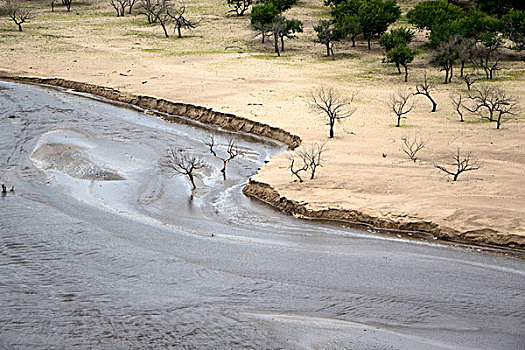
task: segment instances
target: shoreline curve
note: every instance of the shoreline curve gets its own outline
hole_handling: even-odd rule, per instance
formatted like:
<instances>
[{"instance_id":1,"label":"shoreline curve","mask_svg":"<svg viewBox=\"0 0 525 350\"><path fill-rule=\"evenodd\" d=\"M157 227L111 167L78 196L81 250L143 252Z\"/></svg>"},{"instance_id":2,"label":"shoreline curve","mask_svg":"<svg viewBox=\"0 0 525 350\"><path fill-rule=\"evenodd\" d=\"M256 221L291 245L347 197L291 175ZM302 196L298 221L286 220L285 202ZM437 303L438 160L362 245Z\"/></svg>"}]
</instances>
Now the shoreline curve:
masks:
<instances>
[{"instance_id":1,"label":"shoreline curve","mask_svg":"<svg viewBox=\"0 0 525 350\"><path fill-rule=\"evenodd\" d=\"M264 202L285 213L299 218L346 223L353 225L361 225L378 231L394 231L411 234L416 233L434 239L483 247L504 248L517 252L525 252L525 237L514 234L505 234L489 228L467 231L463 232L448 228L444 228L433 222L423 220L408 222L403 222L369 215L359 211L349 209L329 208L318 210L309 209L307 203L291 200L283 196L269 184L250 179L248 184L243 188L243 193L247 196ZM60 87L105 98L114 101L162 113L157 115L168 121L175 121L169 115L180 116L203 123L219 127L225 130L245 133L264 137L284 143L292 150L300 146L302 141L300 137L282 129L228 113L216 111L211 108L153 97L122 92L117 89L59 78L50 78L11 76L0 76L0 78L8 81Z\"/></svg>"}]
</instances>

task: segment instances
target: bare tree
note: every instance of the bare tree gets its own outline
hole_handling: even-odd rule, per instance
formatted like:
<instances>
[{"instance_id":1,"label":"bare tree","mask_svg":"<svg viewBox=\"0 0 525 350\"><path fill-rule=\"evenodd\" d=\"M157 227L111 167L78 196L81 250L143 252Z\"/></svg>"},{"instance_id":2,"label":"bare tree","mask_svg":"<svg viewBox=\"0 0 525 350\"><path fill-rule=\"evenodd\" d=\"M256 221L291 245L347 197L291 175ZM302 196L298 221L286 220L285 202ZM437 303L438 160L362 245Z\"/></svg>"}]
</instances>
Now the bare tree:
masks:
<instances>
[{"instance_id":1,"label":"bare tree","mask_svg":"<svg viewBox=\"0 0 525 350\"><path fill-rule=\"evenodd\" d=\"M229 162L238 156L242 156L243 152L237 147L235 139L233 137L228 139L228 144L225 151L226 156L222 156L217 153L218 152L214 137L212 136L209 142L205 144L208 146L210 151L214 157L222 161L223 165L221 171L223 174L224 178L226 178L226 171L227 163Z\"/></svg>"},{"instance_id":2,"label":"bare tree","mask_svg":"<svg viewBox=\"0 0 525 350\"><path fill-rule=\"evenodd\" d=\"M69 13L71 9L72 0L62 0L62 3L66 8Z\"/></svg>"},{"instance_id":3,"label":"bare tree","mask_svg":"<svg viewBox=\"0 0 525 350\"><path fill-rule=\"evenodd\" d=\"M403 136L402 139L403 143L402 148L403 152L414 162L416 162L418 158L417 153L425 147L428 142L428 139L423 139L421 135L418 132L413 138L407 135Z\"/></svg>"},{"instance_id":4,"label":"bare tree","mask_svg":"<svg viewBox=\"0 0 525 350\"><path fill-rule=\"evenodd\" d=\"M500 88L484 85L468 94L469 99L471 100L472 106L465 106L466 109L473 113L477 113L481 118L497 123L497 129L499 129L506 115L515 115L514 111L517 107L517 103L515 99L507 95L505 91Z\"/></svg>"},{"instance_id":5,"label":"bare tree","mask_svg":"<svg viewBox=\"0 0 525 350\"><path fill-rule=\"evenodd\" d=\"M462 173L468 171L477 170L481 168L482 164L475 160L471 160L472 156L469 150L466 155L462 156L459 148L457 148L457 153L451 153L452 160L444 163L444 165L435 164L433 166L449 175L453 176L453 181L457 181L458 176Z\"/></svg>"},{"instance_id":6,"label":"bare tree","mask_svg":"<svg viewBox=\"0 0 525 350\"><path fill-rule=\"evenodd\" d=\"M480 80L480 78L474 73L470 73L472 74L462 74L464 75L460 76L460 79L464 81L467 86L467 88L470 92L471 90L471 88L474 83Z\"/></svg>"},{"instance_id":7,"label":"bare tree","mask_svg":"<svg viewBox=\"0 0 525 350\"><path fill-rule=\"evenodd\" d=\"M312 109L328 119L330 128L329 131L329 137L334 138L334 125L336 121L341 122L341 120L350 117L355 111L355 109L350 109L351 104L357 93L357 92L352 93L351 97L342 97L339 92L333 88L319 87L321 88L314 89L310 94L310 106Z\"/></svg>"},{"instance_id":8,"label":"bare tree","mask_svg":"<svg viewBox=\"0 0 525 350\"><path fill-rule=\"evenodd\" d=\"M474 65L483 69L488 80L493 80L494 72L500 69L498 65L501 60L501 55L498 55L498 50L502 43L501 38L496 36L492 40L488 40L485 42L478 42L473 46L471 55L470 56L470 60Z\"/></svg>"},{"instance_id":9,"label":"bare tree","mask_svg":"<svg viewBox=\"0 0 525 350\"><path fill-rule=\"evenodd\" d=\"M299 173L302 171L307 171L308 169L308 165L304 159L302 157L301 159L303 162L303 166L296 169L294 169L295 161L296 160L295 157L291 156L290 155L289 159L291 163L290 164L289 168L291 172L299 181L299 182L303 182L303 180L300 176Z\"/></svg>"},{"instance_id":10,"label":"bare tree","mask_svg":"<svg viewBox=\"0 0 525 350\"><path fill-rule=\"evenodd\" d=\"M450 96L452 103L456 110L460 118L460 122L464 122L463 114L461 110L461 109L463 106L462 102L463 100L463 96L460 94L451 94Z\"/></svg>"},{"instance_id":11,"label":"bare tree","mask_svg":"<svg viewBox=\"0 0 525 350\"><path fill-rule=\"evenodd\" d=\"M435 101L432 97L430 93L434 88L434 86L427 78L426 72L424 75L424 80L423 82L416 85L416 92L413 93L413 95L423 95L427 97L430 101L432 104L432 108L431 112L435 112L437 107L437 103Z\"/></svg>"},{"instance_id":12,"label":"bare tree","mask_svg":"<svg viewBox=\"0 0 525 350\"><path fill-rule=\"evenodd\" d=\"M390 106L397 117L397 122L396 127L400 127L401 119L408 119L404 116L411 111L414 106L414 101L410 105L409 102L410 99L413 95L412 91L400 89L395 93L391 95L390 102Z\"/></svg>"},{"instance_id":13,"label":"bare tree","mask_svg":"<svg viewBox=\"0 0 525 350\"><path fill-rule=\"evenodd\" d=\"M146 15L149 24L156 23L158 20L159 8L163 7L162 6L162 3L158 0L140 0L139 4L138 2L139 13L142 14Z\"/></svg>"},{"instance_id":14,"label":"bare tree","mask_svg":"<svg viewBox=\"0 0 525 350\"><path fill-rule=\"evenodd\" d=\"M304 148L298 152L299 155L302 159L304 164L306 164L308 169L310 172L310 179L314 179L317 167L322 167L323 160L322 155L326 142L320 143L315 142L309 147Z\"/></svg>"},{"instance_id":15,"label":"bare tree","mask_svg":"<svg viewBox=\"0 0 525 350\"><path fill-rule=\"evenodd\" d=\"M137 2L137 0L128 0L128 14L132 14L132 11L134 7Z\"/></svg>"},{"instance_id":16,"label":"bare tree","mask_svg":"<svg viewBox=\"0 0 525 350\"><path fill-rule=\"evenodd\" d=\"M252 3L252 0L227 0L227 4L231 7L233 7L234 8L228 12L234 12L239 16L243 16L244 14L249 8Z\"/></svg>"},{"instance_id":17,"label":"bare tree","mask_svg":"<svg viewBox=\"0 0 525 350\"><path fill-rule=\"evenodd\" d=\"M9 18L17 25L20 32L22 32L22 24L25 23L32 18L32 14L30 9L24 9L20 8L18 4L14 3L11 1L7 1L6 5Z\"/></svg>"},{"instance_id":18,"label":"bare tree","mask_svg":"<svg viewBox=\"0 0 525 350\"><path fill-rule=\"evenodd\" d=\"M116 11L117 13L117 17L122 17L125 15L126 11L126 9L129 5L129 0L110 0L110 3Z\"/></svg>"},{"instance_id":19,"label":"bare tree","mask_svg":"<svg viewBox=\"0 0 525 350\"><path fill-rule=\"evenodd\" d=\"M186 9L185 5L181 5L176 11L170 11L169 13L173 20L176 30L177 30L178 38L182 38L182 34L181 29L183 28L188 29L190 30L196 28L199 22L190 20L185 17L185 13Z\"/></svg>"},{"instance_id":20,"label":"bare tree","mask_svg":"<svg viewBox=\"0 0 525 350\"><path fill-rule=\"evenodd\" d=\"M194 172L201 169L205 168L207 165L207 163L199 157L194 155L189 155L180 153L176 153L173 149L169 149L167 154L165 158L160 161L160 165L166 170L178 174L187 176L190 181L192 185L192 190L196 190L196 185L194 179L195 175Z\"/></svg>"}]
</instances>

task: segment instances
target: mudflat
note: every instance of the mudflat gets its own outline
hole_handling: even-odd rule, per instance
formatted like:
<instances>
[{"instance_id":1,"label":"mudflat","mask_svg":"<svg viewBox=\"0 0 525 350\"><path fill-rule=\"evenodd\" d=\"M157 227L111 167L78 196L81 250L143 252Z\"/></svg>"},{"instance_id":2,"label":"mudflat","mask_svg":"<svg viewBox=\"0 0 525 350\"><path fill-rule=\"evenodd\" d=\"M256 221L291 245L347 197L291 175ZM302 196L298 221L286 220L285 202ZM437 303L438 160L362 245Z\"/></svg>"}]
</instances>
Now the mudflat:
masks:
<instances>
[{"instance_id":1,"label":"mudflat","mask_svg":"<svg viewBox=\"0 0 525 350\"><path fill-rule=\"evenodd\" d=\"M282 196L305 204L309 210L353 210L369 216L403 224L422 222L435 224L447 235L453 238L500 244L523 245L525 241L525 124L520 113L497 130L494 124L467 113L461 123L448 95L457 92L465 93L465 85L459 80L443 85L443 73L429 65L427 54L420 54L411 66L407 84L396 72L395 67L381 63L383 53L376 41L367 51L366 42L358 42L354 49L349 42L338 45L335 60L324 58L324 46L314 42L315 34L312 28L326 13L321 1L305 0L286 14L304 21L305 32L286 42L286 50L280 58L275 56L270 43L262 44L249 25L249 18L231 16L224 1L195 0L187 3L187 14L202 20L195 30L183 33L183 38L164 38L160 28L147 24L144 15L117 17L107 1L81 3L69 13L63 9L35 8L36 17L26 24L22 33L8 20L0 22L0 75L57 77L115 88L127 93L148 95L175 101L202 105L274 126L301 137L304 146L327 141L323 167L319 169L315 179L296 183L289 170L289 152L275 157L260 170L253 180L268 184ZM328 140L328 122L309 108L309 93L319 86L335 87L344 95L357 94L352 105L353 115L335 126L335 138ZM430 113L431 105L425 97L415 96L416 105L399 127L395 127L395 116L388 105L390 95L400 88L414 89L426 74L435 86L433 96L438 104L436 112ZM522 54L508 51L495 80L487 83L504 89L518 100L522 100L525 83L525 67ZM481 169L462 174L456 182L432 165L447 160L458 148L482 163ZM416 135L429 140L416 163L409 160L402 150L402 138ZM418 33L415 46L425 41L424 34Z\"/></svg>"}]
</instances>

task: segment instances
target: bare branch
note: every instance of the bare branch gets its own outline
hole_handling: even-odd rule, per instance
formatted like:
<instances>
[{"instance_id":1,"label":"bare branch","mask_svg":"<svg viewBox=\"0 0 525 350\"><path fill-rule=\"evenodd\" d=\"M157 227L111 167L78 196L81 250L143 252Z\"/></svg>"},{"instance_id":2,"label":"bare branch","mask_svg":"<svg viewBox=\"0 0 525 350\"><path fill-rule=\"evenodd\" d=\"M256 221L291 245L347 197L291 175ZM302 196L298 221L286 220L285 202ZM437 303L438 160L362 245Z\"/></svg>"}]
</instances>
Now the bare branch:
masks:
<instances>
[{"instance_id":1,"label":"bare branch","mask_svg":"<svg viewBox=\"0 0 525 350\"><path fill-rule=\"evenodd\" d=\"M425 72L424 76L424 80L423 82L416 85L416 91L412 94L415 95L423 95L427 97L431 102L432 104L432 108L431 112L435 112L437 107L437 104L430 94L432 89L434 89L434 85L427 79L427 75Z\"/></svg>"},{"instance_id":2,"label":"bare branch","mask_svg":"<svg viewBox=\"0 0 525 350\"><path fill-rule=\"evenodd\" d=\"M458 147L456 153L451 153L451 160L442 165L438 164L434 164L433 166L449 175L453 176L453 181L457 181L458 176L463 172L477 170L481 168L482 164L477 161L472 159L471 151L468 151L466 155L462 156L459 148Z\"/></svg>"},{"instance_id":3,"label":"bare branch","mask_svg":"<svg viewBox=\"0 0 525 350\"><path fill-rule=\"evenodd\" d=\"M229 162L238 156L242 156L243 152L236 146L236 141L233 137L228 139L228 143L225 150L226 156L220 156L217 152L217 147L215 144L215 140L212 135L209 142L206 143L209 149L211 154L216 158L222 161L223 165L221 171L226 179L226 167L228 162Z\"/></svg>"},{"instance_id":4,"label":"bare branch","mask_svg":"<svg viewBox=\"0 0 525 350\"><path fill-rule=\"evenodd\" d=\"M420 150L424 148L428 142L428 139L423 139L421 135L418 133L412 138L407 135L403 136L402 139L403 143L402 148L403 152L414 162L416 162L418 158L417 159L417 154Z\"/></svg>"},{"instance_id":5,"label":"bare branch","mask_svg":"<svg viewBox=\"0 0 525 350\"><path fill-rule=\"evenodd\" d=\"M303 182L303 180L300 176L299 173L302 171L306 171L308 168L308 164L303 160L303 166L297 169L294 169L295 159L293 156L290 156L289 159L291 163L290 164L289 168L291 172L294 176L296 176L299 181L299 182Z\"/></svg>"},{"instance_id":6,"label":"bare branch","mask_svg":"<svg viewBox=\"0 0 525 350\"><path fill-rule=\"evenodd\" d=\"M322 163L324 160L322 156L326 142L320 143L315 142L310 147L306 147L299 151L298 150L298 154L302 159L304 164L307 164L307 167L310 171L310 179L314 179L317 167L322 167Z\"/></svg>"},{"instance_id":7,"label":"bare branch","mask_svg":"<svg viewBox=\"0 0 525 350\"><path fill-rule=\"evenodd\" d=\"M333 88L320 87L313 90L310 94L310 108L328 119L330 127L329 137L334 138L334 126L335 122L350 117L355 111L355 109L350 109L351 104L358 92L354 92L350 97L342 97L339 92Z\"/></svg>"},{"instance_id":8,"label":"bare branch","mask_svg":"<svg viewBox=\"0 0 525 350\"><path fill-rule=\"evenodd\" d=\"M507 95L505 91L498 87L484 85L469 93L468 97L471 102L471 106L464 105L464 108L473 113L477 113L481 118L497 123L497 129L499 129L503 121L507 119L506 115L514 115L517 107L517 101L513 98Z\"/></svg>"},{"instance_id":9,"label":"bare branch","mask_svg":"<svg viewBox=\"0 0 525 350\"><path fill-rule=\"evenodd\" d=\"M410 112L414 106L414 102L411 104L408 103L410 99L414 94L408 90L399 89L395 93L391 95L390 102L390 106L397 117L397 123L396 127L400 127L401 119L407 119L404 115Z\"/></svg>"},{"instance_id":10,"label":"bare branch","mask_svg":"<svg viewBox=\"0 0 525 350\"><path fill-rule=\"evenodd\" d=\"M173 172L176 174L184 175L188 177L192 185L192 189L195 190L196 186L194 179L195 175L194 172L201 169L207 167L207 163L201 158L197 156L179 153L176 153L173 149L169 149L165 158L160 161L160 164L166 171Z\"/></svg>"},{"instance_id":11,"label":"bare branch","mask_svg":"<svg viewBox=\"0 0 525 350\"><path fill-rule=\"evenodd\" d=\"M33 18L31 10L27 9L24 9L20 8L18 3L14 3L11 1L7 1L6 5L8 13L9 18L17 25L20 32L22 32L22 24L27 22L31 19Z\"/></svg>"},{"instance_id":12,"label":"bare branch","mask_svg":"<svg viewBox=\"0 0 525 350\"><path fill-rule=\"evenodd\" d=\"M461 110L462 106L463 108L462 100L463 102L463 98L461 94L456 94L458 95L452 94L450 96L452 103L456 110L460 118L460 122L464 122L463 114Z\"/></svg>"}]
</instances>

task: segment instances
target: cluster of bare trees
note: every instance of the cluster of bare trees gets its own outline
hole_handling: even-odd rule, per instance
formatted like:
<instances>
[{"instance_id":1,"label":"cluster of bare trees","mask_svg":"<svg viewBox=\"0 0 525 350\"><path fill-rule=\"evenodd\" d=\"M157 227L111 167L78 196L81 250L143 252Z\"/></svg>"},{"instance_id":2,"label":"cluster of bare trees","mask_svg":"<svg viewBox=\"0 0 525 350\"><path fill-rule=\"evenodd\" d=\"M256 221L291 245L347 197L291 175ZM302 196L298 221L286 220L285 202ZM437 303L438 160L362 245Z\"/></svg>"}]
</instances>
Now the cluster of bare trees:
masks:
<instances>
[{"instance_id":1,"label":"cluster of bare trees","mask_svg":"<svg viewBox=\"0 0 525 350\"><path fill-rule=\"evenodd\" d=\"M452 176L453 181L457 181L458 177L461 173L480 169L482 165L480 162L473 158L471 151L463 152L458 147L455 152L451 152L447 158L441 161L432 163L432 166L449 175ZM427 138L423 138L418 132L414 136L406 135L401 138L402 142L401 150L405 153L408 158L415 163L419 158L418 153L427 146L429 139Z\"/></svg>"},{"instance_id":2,"label":"cluster of bare trees","mask_svg":"<svg viewBox=\"0 0 525 350\"><path fill-rule=\"evenodd\" d=\"M469 92L465 97L460 94L452 94L451 99L452 103L460 117L460 121L464 121L463 110L476 114L481 118L496 123L496 129L500 129L501 124L505 121L516 115L518 104L516 99L508 95L505 90L496 86L483 85Z\"/></svg>"},{"instance_id":3,"label":"cluster of bare trees","mask_svg":"<svg viewBox=\"0 0 525 350\"><path fill-rule=\"evenodd\" d=\"M322 143L317 142L310 145L311 146L306 146L289 157L290 163L289 170L291 171L292 175L296 177L299 182L303 182L303 180L299 173L306 172L310 174L310 179L314 179L318 167L322 167L324 160L322 156L326 142ZM296 164L296 160L299 164Z\"/></svg>"},{"instance_id":4,"label":"cluster of bare trees","mask_svg":"<svg viewBox=\"0 0 525 350\"><path fill-rule=\"evenodd\" d=\"M196 189L197 187L195 180L199 175L199 171L210 166L202 157L192 154L185 153L181 150L176 151L173 149L169 149L165 157L159 161L161 168L168 173L176 175L182 175L187 177L192 186L192 191ZM220 171L222 174L225 181L226 179L226 172L228 163L237 157L245 155L239 147L238 147L236 139L232 137L228 139L227 144L223 145L217 144L214 137L211 137L209 141L205 143L208 147L211 154L217 159L221 161L222 165Z\"/></svg>"},{"instance_id":5,"label":"cluster of bare trees","mask_svg":"<svg viewBox=\"0 0 525 350\"><path fill-rule=\"evenodd\" d=\"M126 12L129 14L132 14L133 7L134 7L137 1L138 0L110 0L110 3L115 10L116 10L117 16L118 17L125 16Z\"/></svg>"},{"instance_id":6,"label":"cluster of bare trees","mask_svg":"<svg viewBox=\"0 0 525 350\"><path fill-rule=\"evenodd\" d=\"M60 0L60 3L65 7L68 12L70 12L72 3L72 0ZM52 0L51 3L51 9L53 13L55 8L55 7L58 0Z\"/></svg>"},{"instance_id":7,"label":"cluster of bare trees","mask_svg":"<svg viewBox=\"0 0 525 350\"><path fill-rule=\"evenodd\" d=\"M187 18L186 13L186 8L184 4L176 4L169 0L140 0L139 5L140 13L146 16L149 24L158 23L162 27L165 37L168 38L169 34L168 30L171 25L174 29L180 39L182 36L182 29L188 29L190 30L196 28L199 22Z\"/></svg>"}]
</instances>

